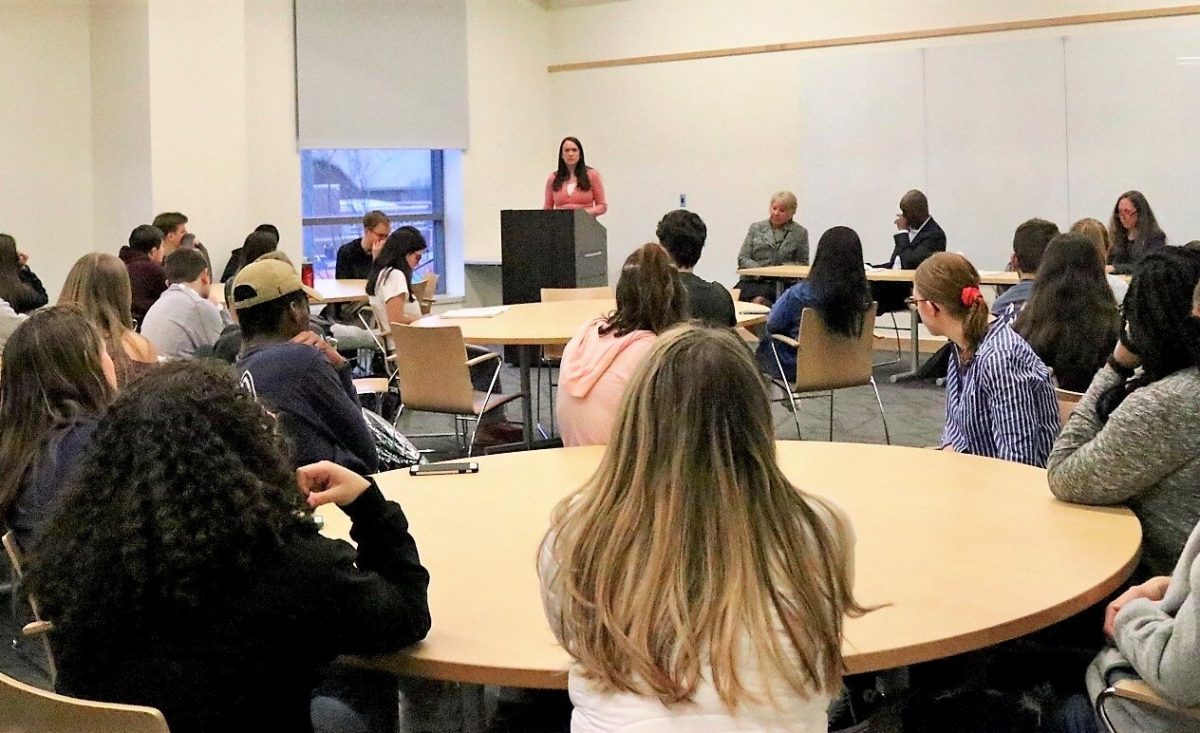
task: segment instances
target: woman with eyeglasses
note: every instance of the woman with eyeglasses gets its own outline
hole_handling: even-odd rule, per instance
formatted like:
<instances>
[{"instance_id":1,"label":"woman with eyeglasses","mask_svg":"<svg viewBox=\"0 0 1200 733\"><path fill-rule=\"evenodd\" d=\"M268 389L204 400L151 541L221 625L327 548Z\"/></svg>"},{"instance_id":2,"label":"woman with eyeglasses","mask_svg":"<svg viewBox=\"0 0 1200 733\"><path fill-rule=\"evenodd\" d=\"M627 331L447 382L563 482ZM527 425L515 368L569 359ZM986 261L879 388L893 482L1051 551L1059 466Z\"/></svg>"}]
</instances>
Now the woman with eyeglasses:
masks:
<instances>
[{"instance_id":1,"label":"woman with eyeglasses","mask_svg":"<svg viewBox=\"0 0 1200 733\"><path fill-rule=\"evenodd\" d=\"M1140 191L1132 190L1122 194L1115 205L1110 222L1109 231L1111 245L1108 271L1120 274L1131 274L1137 262L1148 253L1165 247L1166 239L1146 198Z\"/></svg>"},{"instance_id":2,"label":"woman with eyeglasses","mask_svg":"<svg viewBox=\"0 0 1200 733\"><path fill-rule=\"evenodd\" d=\"M920 318L932 334L946 337L953 345L946 381L946 419L940 442L941 449L1003 459L1043 467L1059 428L1059 411L1049 371L1027 342L1002 321L989 324L989 308L981 293L979 273L963 255L942 252L932 255L916 269L911 304L915 304Z\"/></svg>"},{"instance_id":3,"label":"woman with eyeglasses","mask_svg":"<svg viewBox=\"0 0 1200 733\"><path fill-rule=\"evenodd\" d=\"M413 273L428 249L425 239L415 227L402 226L391 233L373 262L367 280L366 288L377 323L386 330L386 324L395 323L410 324L422 316L419 305L412 293Z\"/></svg>"}]
</instances>

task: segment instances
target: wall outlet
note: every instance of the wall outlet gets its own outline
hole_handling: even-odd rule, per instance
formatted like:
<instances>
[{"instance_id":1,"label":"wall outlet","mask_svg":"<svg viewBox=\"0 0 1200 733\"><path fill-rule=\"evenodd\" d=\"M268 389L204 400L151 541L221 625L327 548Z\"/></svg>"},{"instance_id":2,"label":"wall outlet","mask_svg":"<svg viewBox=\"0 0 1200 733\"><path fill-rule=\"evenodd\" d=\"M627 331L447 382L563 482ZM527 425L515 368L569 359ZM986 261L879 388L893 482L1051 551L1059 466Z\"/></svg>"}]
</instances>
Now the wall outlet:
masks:
<instances>
[{"instance_id":1,"label":"wall outlet","mask_svg":"<svg viewBox=\"0 0 1200 733\"><path fill-rule=\"evenodd\" d=\"M687 208L687 196L684 192L679 195L679 204L680 208Z\"/></svg>"}]
</instances>

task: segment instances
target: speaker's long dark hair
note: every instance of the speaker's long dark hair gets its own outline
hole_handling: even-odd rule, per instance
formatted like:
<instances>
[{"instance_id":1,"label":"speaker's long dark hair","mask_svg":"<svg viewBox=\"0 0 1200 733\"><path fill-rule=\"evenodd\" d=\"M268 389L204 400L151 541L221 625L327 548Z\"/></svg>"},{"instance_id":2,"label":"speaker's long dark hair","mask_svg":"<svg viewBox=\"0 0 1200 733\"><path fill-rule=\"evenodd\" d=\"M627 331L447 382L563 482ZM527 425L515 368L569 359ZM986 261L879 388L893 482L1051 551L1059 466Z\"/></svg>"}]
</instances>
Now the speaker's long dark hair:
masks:
<instances>
[{"instance_id":1,"label":"speaker's long dark hair","mask_svg":"<svg viewBox=\"0 0 1200 733\"><path fill-rule=\"evenodd\" d=\"M850 337L858 337L861 333L864 313L870 305L870 293L865 274L863 255L860 238L854 230L843 226L837 226L826 231L820 238L809 277L809 281L814 299L819 303L818 309L827 327L831 332Z\"/></svg>"},{"instance_id":2,"label":"speaker's long dark hair","mask_svg":"<svg viewBox=\"0 0 1200 733\"><path fill-rule=\"evenodd\" d=\"M1097 407L1100 418L1106 420L1127 396L1138 389L1183 369L1200 366L1200 320L1192 315L1194 289L1200 277L1200 254L1179 248L1169 247L1146 255L1138 264L1123 303L1124 332L1121 339L1129 349L1141 358L1142 373L1115 386L1102 395Z\"/></svg>"},{"instance_id":3,"label":"speaker's long dark hair","mask_svg":"<svg viewBox=\"0 0 1200 733\"><path fill-rule=\"evenodd\" d=\"M568 141L573 142L579 150L579 159L573 172L580 190L588 191L591 187L583 147L580 141L576 137L568 136L561 141L558 151L557 167L553 184L553 190L558 191L571 176L572 172L568 168L562 158L562 147Z\"/></svg>"}]
</instances>

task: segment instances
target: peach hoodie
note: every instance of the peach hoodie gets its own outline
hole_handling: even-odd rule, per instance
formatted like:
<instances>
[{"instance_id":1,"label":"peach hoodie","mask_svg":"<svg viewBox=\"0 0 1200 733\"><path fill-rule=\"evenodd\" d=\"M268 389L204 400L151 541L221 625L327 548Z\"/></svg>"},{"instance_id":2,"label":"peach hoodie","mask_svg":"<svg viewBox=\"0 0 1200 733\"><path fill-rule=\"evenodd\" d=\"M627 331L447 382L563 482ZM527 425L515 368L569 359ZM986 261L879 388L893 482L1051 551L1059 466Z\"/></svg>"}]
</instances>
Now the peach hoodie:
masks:
<instances>
[{"instance_id":1,"label":"peach hoodie","mask_svg":"<svg viewBox=\"0 0 1200 733\"><path fill-rule=\"evenodd\" d=\"M565 347L560 369L557 411L561 435L566 446L607 444L628 381L654 343L657 334L641 329L619 337L611 333L601 336L598 331L607 319L600 317L584 325Z\"/></svg>"}]
</instances>

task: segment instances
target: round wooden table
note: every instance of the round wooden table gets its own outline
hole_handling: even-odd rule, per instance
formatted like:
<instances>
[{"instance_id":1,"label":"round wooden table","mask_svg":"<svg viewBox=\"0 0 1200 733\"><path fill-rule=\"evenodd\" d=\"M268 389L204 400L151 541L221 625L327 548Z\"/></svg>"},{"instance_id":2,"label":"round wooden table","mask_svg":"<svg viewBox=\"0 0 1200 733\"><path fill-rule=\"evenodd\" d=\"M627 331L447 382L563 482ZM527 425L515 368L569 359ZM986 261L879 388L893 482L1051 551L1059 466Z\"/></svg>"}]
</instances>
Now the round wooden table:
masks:
<instances>
[{"instance_id":1,"label":"round wooden table","mask_svg":"<svg viewBox=\"0 0 1200 733\"><path fill-rule=\"evenodd\" d=\"M530 372L535 347L550 345L565 345L586 322L615 310L615 301L610 299L599 300L561 301L543 302L509 305L506 310L494 316L465 318L453 317L453 313L427 316L413 323L421 327L452 326L459 327L466 342L479 345L501 345L518 347L521 384L523 428L526 446L530 446L533 433ZM769 307L747 302L736 302L737 326L745 327L766 323Z\"/></svg>"},{"instance_id":2,"label":"round wooden table","mask_svg":"<svg viewBox=\"0 0 1200 733\"><path fill-rule=\"evenodd\" d=\"M1142 530L1128 509L1077 506L1059 502L1050 495L1043 470L994 459L896 446L780 441L778 451L785 474L800 488L832 499L849 513L856 531L856 594L865 604L891 604L846 623L844 653L849 672L860 673L916 663L985 647L1046 627L1096 603L1121 585L1138 561ZM601 447L584 447L479 457L479 474L412 477L405 470L381 474L377 480L385 495L402 503L431 579L429 595L433 625L427 640L400 654L351 660L357 665L440 680L540 688L565 688L569 659L552 635L542 609L535 557L554 504L588 478L601 458ZM349 538L349 521L336 509L322 508L327 536Z\"/></svg>"}]
</instances>

